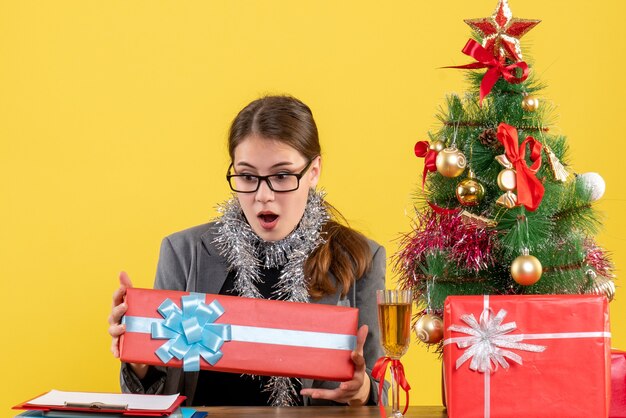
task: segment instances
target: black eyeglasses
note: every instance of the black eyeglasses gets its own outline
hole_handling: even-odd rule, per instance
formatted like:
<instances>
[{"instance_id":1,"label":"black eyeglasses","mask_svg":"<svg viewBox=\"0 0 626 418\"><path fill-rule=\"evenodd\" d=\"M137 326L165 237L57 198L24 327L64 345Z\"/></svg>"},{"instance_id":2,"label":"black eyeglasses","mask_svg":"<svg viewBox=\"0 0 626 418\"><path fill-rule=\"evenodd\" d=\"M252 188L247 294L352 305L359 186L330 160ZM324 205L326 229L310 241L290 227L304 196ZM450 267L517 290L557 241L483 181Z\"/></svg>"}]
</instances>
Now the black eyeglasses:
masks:
<instances>
[{"instance_id":1,"label":"black eyeglasses","mask_svg":"<svg viewBox=\"0 0 626 418\"><path fill-rule=\"evenodd\" d=\"M233 163L230 164L226 177L230 187L234 191L240 193L252 193L257 191L260 187L261 181L265 181L270 189L274 192L288 192L298 190L300 180L316 158L312 158L300 173L282 173L265 176L261 176L249 174L229 174L233 167Z\"/></svg>"}]
</instances>

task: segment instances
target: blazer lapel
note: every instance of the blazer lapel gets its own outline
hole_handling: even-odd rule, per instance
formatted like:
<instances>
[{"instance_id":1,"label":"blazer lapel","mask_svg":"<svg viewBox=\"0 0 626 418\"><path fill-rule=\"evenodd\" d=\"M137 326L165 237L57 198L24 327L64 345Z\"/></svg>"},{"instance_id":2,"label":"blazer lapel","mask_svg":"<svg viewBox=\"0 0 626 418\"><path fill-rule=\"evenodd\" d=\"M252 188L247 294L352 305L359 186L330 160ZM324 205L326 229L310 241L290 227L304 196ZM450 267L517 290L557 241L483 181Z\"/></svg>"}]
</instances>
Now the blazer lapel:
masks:
<instances>
[{"instance_id":1,"label":"blazer lapel","mask_svg":"<svg viewBox=\"0 0 626 418\"><path fill-rule=\"evenodd\" d=\"M226 261L219 253L212 241L214 236L214 232L209 230L201 236L201 242L197 243L196 253L198 256L197 263L196 286L196 291L202 293L218 294L222 287L227 277L228 271L228 267Z\"/></svg>"}]
</instances>

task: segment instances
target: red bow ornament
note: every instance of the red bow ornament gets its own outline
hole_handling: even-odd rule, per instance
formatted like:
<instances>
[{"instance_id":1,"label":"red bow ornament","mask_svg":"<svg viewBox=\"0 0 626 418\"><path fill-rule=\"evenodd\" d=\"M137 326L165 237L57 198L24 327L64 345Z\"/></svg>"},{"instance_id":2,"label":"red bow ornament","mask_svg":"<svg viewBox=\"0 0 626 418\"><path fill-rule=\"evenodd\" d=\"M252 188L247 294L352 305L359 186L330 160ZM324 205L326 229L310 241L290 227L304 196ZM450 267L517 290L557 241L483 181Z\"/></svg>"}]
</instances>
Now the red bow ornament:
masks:
<instances>
[{"instance_id":1,"label":"red bow ornament","mask_svg":"<svg viewBox=\"0 0 626 418\"><path fill-rule=\"evenodd\" d=\"M497 138L504 146L505 150L505 154L495 158L502 164L514 168L516 175L517 205L525 205L525 208L531 211L535 211L541 202L545 191L543 184L536 176L541 164L541 158L542 144L534 138L529 136L518 146L518 134L516 128L501 122L498 127ZM530 159L532 164L529 168L525 158L527 143L530 147Z\"/></svg>"},{"instance_id":2,"label":"red bow ornament","mask_svg":"<svg viewBox=\"0 0 626 418\"><path fill-rule=\"evenodd\" d=\"M514 63L509 65L505 65L504 58L500 59L496 58L486 49L481 44L470 38L461 52L476 59L478 62L460 66L449 66L444 68L475 69L488 68L481 82L480 89L480 105L482 105L483 98L488 95L495 84L501 76L508 82L514 84L518 84L526 80L529 74L529 69L527 64L522 61ZM522 76L517 77L514 71L518 68L522 70Z\"/></svg>"},{"instance_id":3,"label":"red bow ornament","mask_svg":"<svg viewBox=\"0 0 626 418\"><path fill-rule=\"evenodd\" d=\"M438 151L430 148L430 143L427 141L418 141L414 147L414 151L416 156L424 159L424 165L423 176L422 189L424 186L428 171L429 172L433 172L437 171L436 162Z\"/></svg>"},{"instance_id":4,"label":"red bow ornament","mask_svg":"<svg viewBox=\"0 0 626 418\"><path fill-rule=\"evenodd\" d=\"M372 370L372 377L379 382L378 396L380 412L382 418L385 418L385 411L381 399L385 376L387 368L390 364L390 370L392 374L392 378L397 382L399 387L403 389L405 393L405 406L402 415L406 414L409 404L409 396L410 386L405 375L403 366L399 359L393 359L387 356L385 356L378 359Z\"/></svg>"},{"instance_id":5,"label":"red bow ornament","mask_svg":"<svg viewBox=\"0 0 626 418\"><path fill-rule=\"evenodd\" d=\"M449 209L441 207L432 202L428 201L427 202L428 204L434 212L440 215L456 215L460 213L461 212L461 208L453 209Z\"/></svg>"}]
</instances>

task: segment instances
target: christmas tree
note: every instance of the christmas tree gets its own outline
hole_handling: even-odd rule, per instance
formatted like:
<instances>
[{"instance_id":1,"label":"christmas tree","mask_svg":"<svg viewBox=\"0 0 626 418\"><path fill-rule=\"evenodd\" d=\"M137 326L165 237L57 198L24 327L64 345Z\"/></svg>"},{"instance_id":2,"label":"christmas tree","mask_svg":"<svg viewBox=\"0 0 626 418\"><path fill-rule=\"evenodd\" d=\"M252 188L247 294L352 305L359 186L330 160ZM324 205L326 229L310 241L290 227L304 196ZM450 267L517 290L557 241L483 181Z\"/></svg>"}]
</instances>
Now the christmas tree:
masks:
<instances>
[{"instance_id":1,"label":"christmas tree","mask_svg":"<svg viewBox=\"0 0 626 418\"><path fill-rule=\"evenodd\" d=\"M567 162L567 138L552 133L554 109L539 97L543 86L534 76L521 51L520 38L541 21L514 18L506 0L500 0L491 17L465 20L475 33L462 50L476 62L451 68L467 71L470 90L462 96L450 95L437 115L441 125L438 131L429 133L430 141L418 141L414 153L425 161L416 198L416 212L412 231L403 236L400 250L394 260L401 287L412 289L419 306L423 308L418 315L416 328L421 342L439 343L442 335L441 311L447 295L513 294L604 294L611 300L615 291L612 268L608 254L593 241L602 222L593 204L604 192L604 180L596 173L576 174Z\"/></svg>"}]
</instances>

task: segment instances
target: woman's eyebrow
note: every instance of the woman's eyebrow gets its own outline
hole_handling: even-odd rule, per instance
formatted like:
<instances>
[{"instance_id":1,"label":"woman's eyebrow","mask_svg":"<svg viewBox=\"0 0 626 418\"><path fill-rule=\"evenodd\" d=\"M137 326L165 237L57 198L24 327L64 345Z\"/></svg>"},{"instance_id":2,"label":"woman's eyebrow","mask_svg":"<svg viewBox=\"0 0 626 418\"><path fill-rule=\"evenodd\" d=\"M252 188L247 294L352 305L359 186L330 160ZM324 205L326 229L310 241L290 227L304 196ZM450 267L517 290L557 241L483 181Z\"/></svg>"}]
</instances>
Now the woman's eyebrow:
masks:
<instances>
[{"instance_id":1,"label":"woman's eyebrow","mask_svg":"<svg viewBox=\"0 0 626 418\"><path fill-rule=\"evenodd\" d=\"M287 161L282 161L284 162L279 162L271 166L270 169L274 169L283 167L288 166L293 166L294 164L293 162ZM241 161L236 164L237 167L245 167L255 169L257 168L253 165L249 163L244 161Z\"/></svg>"}]
</instances>

